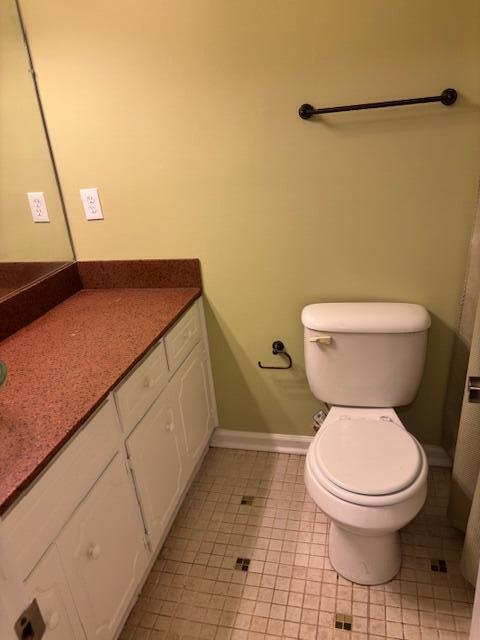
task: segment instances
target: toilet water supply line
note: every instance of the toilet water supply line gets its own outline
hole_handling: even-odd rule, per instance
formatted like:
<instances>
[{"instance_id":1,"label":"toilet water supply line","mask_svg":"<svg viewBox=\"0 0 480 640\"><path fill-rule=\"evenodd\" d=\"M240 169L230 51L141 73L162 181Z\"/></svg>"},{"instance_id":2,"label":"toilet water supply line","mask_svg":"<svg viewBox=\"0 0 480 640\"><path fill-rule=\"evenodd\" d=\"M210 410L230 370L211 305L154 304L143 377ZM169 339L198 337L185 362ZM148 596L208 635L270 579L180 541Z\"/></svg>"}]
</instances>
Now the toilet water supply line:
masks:
<instances>
[{"instance_id":1,"label":"toilet water supply line","mask_svg":"<svg viewBox=\"0 0 480 640\"><path fill-rule=\"evenodd\" d=\"M316 434L321 427L327 416L328 411L328 407L326 404L326 410L321 409L316 412L312 417L313 421L313 430Z\"/></svg>"}]
</instances>

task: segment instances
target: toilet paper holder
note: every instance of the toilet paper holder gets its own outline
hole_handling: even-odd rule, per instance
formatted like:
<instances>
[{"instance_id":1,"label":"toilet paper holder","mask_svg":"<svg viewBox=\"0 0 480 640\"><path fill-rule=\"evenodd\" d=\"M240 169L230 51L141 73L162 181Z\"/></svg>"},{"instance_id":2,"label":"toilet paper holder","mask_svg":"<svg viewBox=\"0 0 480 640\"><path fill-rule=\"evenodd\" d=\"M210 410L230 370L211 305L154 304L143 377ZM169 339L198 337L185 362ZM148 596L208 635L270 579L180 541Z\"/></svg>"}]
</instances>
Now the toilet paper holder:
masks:
<instances>
[{"instance_id":1,"label":"toilet paper holder","mask_svg":"<svg viewBox=\"0 0 480 640\"><path fill-rule=\"evenodd\" d=\"M287 358L288 362L287 366L278 366L264 365L258 360L258 366L262 369L267 369L286 370L292 368L292 358L285 349L285 346L283 342L279 340L277 340L272 343L272 355L281 355Z\"/></svg>"}]
</instances>

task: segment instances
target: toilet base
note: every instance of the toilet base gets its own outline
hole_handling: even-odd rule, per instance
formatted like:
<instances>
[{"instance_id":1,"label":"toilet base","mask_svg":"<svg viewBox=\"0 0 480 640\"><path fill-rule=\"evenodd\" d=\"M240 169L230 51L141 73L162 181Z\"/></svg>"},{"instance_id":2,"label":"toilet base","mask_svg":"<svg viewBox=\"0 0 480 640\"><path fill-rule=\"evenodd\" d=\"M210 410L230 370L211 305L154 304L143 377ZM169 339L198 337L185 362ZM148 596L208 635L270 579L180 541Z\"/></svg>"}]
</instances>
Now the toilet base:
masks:
<instances>
[{"instance_id":1,"label":"toilet base","mask_svg":"<svg viewBox=\"0 0 480 640\"><path fill-rule=\"evenodd\" d=\"M392 532L381 535L369 536L360 534L340 526L336 522L331 522L329 536L329 558L335 570L343 577L355 583L366 585L382 584L390 580L398 573L401 563L400 536L398 532Z\"/></svg>"}]
</instances>

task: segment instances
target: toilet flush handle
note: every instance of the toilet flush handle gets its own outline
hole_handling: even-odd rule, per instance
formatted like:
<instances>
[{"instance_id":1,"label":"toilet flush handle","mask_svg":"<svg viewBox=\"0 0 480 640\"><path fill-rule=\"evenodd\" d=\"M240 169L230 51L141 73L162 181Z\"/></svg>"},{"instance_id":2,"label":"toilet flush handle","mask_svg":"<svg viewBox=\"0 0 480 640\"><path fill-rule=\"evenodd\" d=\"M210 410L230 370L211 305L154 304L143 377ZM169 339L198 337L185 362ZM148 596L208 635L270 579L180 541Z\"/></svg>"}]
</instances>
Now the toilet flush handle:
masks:
<instances>
[{"instance_id":1,"label":"toilet flush handle","mask_svg":"<svg viewBox=\"0 0 480 640\"><path fill-rule=\"evenodd\" d=\"M332 337L328 335L321 335L310 339L310 342L316 343L320 345L330 345L332 342Z\"/></svg>"}]
</instances>

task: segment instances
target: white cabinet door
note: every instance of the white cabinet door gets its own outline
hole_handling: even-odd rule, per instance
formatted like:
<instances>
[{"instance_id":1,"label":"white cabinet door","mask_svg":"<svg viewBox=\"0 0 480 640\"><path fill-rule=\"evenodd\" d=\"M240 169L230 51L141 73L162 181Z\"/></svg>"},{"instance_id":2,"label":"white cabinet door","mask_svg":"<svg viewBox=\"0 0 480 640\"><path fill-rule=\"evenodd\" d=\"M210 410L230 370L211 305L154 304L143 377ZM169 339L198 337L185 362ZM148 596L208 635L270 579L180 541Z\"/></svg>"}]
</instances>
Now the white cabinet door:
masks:
<instances>
[{"instance_id":1,"label":"white cabinet door","mask_svg":"<svg viewBox=\"0 0 480 640\"><path fill-rule=\"evenodd\" d=\"M12 560L12 555L11 551L5 543L3 532L3 523L0 518L0 638L3 640L17 640L18 636L14 630L15 624L20 615L31 602L31 598L27 592L24 584L19 577L17 573L15 564Z\"/></svg>"},{"instance_id":2,"label":"white cabinet door","mask_svg":"<svg viewBox=\"0 0 480 640\"><path fill-rule=\"evenodd\" d=\"M63 566L82 622L89 640L108 640L113 638L128 605L134 595L148 562L148 556L144 543L141 521L133 490L122 458L117 454L59 534L57 542Z\"/></svg>"},{"instance_id":3,"label":"white cabinet door","mask_svg":"<svg viewBox=\"0 0 480 640\"><path fill-rule=\"evenodd\" d=\"M154 551L163 535L173 512L177 505L189 474L184 465L184 455L181 448L181 438L178 411L169 385L162 393L126 441L127 450L147 531Z\"/></svg>"},{"instance_id":4,"label":"white cabinet door","mask_svg":"<svg viewBox=\"0 0 480 640\"><path fill-rule=\"evenodd\" d=\"M58 551L55 545L51 545L45 554L25 581L26 589L32 599L36 597L46 626L45 640L86 640L62 567Z\"/></svg>"},{"instance_id":5,"label":"white cabinet door","mask_svg":"<svg viewBox=\"0 0 480 640\"><path fill-rule=\"evenodd\" d=\"M177 403L188 459L192 469L207 444L211 433L214 427L214 412L212 396L209 380L209 362L203 341L196 346L170 382L171 389Z\"/></svg>"}]
</instances>

